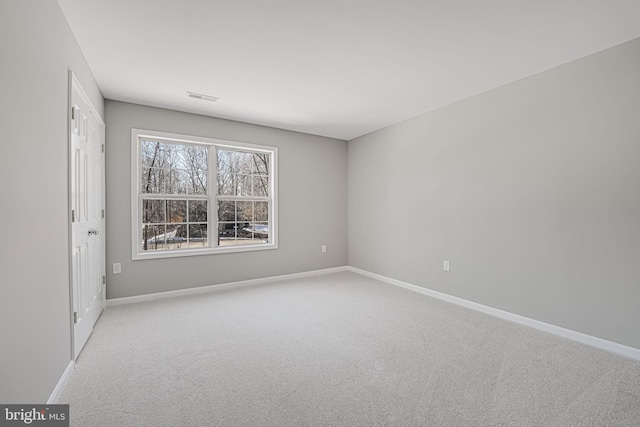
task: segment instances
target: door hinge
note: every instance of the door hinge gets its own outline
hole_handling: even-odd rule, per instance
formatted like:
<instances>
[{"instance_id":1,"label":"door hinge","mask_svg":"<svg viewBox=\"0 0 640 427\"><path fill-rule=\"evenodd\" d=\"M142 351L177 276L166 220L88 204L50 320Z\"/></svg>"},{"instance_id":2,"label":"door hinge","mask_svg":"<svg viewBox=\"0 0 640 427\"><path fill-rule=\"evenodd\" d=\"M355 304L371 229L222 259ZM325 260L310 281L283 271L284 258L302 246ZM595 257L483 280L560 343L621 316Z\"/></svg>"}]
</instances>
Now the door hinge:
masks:
<instances>
[{"instance_id":1,"label":"door hinge","mask_svg":"<svg viewBox=\"0 0 640 427\"><path fill-rule=\"evenodd\" d=\"M71 119L74 120L75 120L75 107L72 107L71 110Z\"/></svg>"},{"instance_id":2,"label":"door hinge","mask_svg":"<svg viewBox=\"0 0 640 427\"><path fill-rule=\"evenodd\" d=\"M105 211L103 208L101 212L102 212L102 217L104 220L105 216Z\"/></svg>"},{"instance_id":3,"label":"door hinge","mask_svg":"<svg viewBox=\"0 0 640 427\"><path fill-rule=\"evenodd\" d=\"M101 152L104 153L105 151L105 144L101 144Z\"/></svg>"},{"instance_id":4,"label":"door hinge","mask_svg":"<svg viewBox=\"0 0 640 427\"><path fill-rule=\"evenodd\" d=\"M72 210L72 223L75 222L75 210Z\"/></svg>"},{"instance_id":5,"label":"door hinge","mask_svg":"<svg viewBox=\"0 0 640 427\"><path fill-rule=\"evenodd\" d=\"M76 324L78 323L78 319L77 312L74 311L73 316L73 320L75 325Z\"/></svg>"},{"instance_id":6,"label":"door hinge","mask_svg":"<svg viewBox=\"0 0 640 427\"><path fill-rule=\"evenodd\" d=\"M102 277L102 281L103 285L106 285L106 277L104 274Z\"/></svg>"}]
</instances>

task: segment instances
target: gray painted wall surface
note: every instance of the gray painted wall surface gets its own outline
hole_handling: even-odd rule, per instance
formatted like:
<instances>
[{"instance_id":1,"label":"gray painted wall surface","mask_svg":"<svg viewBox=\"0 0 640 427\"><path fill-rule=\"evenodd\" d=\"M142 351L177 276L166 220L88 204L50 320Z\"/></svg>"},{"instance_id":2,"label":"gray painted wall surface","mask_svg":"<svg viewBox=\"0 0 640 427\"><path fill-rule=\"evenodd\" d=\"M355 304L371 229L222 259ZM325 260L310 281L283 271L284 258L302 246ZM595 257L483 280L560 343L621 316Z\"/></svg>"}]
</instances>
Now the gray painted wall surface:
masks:
<instances>
[{"instance_id":1,"label":"gray painted wall surface","mask_svg":"<svg viewBox=\"0 0 640 427\"><path fill-rule=\"evenodd\" d=\"M0 246L0 338L0 403L45 403L71 359L68 216L68 144L67 140L68 70L74 71L99 112L103 113L103 100L91 73L58 5L55 0L1 0L0 5L0 50L1 64L0 129L2 135L0 161L0 222L3 228L3 242Z\"/></svg>"},{"instance_id":2,"label":"gray painted wall surface","mask_svg":"<svg viewBox=\"0 0 640 427\"><path fill-rule=\"evenodd\" d=\"M349 206L349 265L476 302L627 345L640 349L640 102L640 39L491 91L348 142ZM443 272L442 263L446 259L451 261L451 272Z\"/></svg>"},{"instance_id":3,"label":"gray painted wall surface","mask_svg":"<svg viewBox=\"0 0 640 427\"><path fill-rule=\"evenodd\" d=\"M116 298L252 279L347 265L347 143L343 141L191 114L113 101L106 101L107 233L107 298ZM279 147L279 249L272 250L138 261L131 261L131 179L130 175L131 155L131 128L153 130L274 146ZM111 265L115 262L122 262L122 274L111 275ZM327 245L327 253L321 254L322 244Z\"/></svg>"}]
</instances>

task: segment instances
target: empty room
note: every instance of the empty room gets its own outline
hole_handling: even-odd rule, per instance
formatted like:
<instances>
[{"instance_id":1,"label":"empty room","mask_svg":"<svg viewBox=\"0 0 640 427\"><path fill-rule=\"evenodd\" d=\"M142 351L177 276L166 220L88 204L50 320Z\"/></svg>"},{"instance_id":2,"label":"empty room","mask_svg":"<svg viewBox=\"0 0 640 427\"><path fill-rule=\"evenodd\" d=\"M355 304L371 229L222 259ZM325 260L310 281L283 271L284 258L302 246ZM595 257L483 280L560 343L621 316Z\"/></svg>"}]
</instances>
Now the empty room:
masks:
<instances>
[{"instance_id":1,"label":"empty room","mask_svg":"<svg viewBox=\"0 0 640 427\"><path fill-rule=\"evenodd\" d=\"M0 269L0 425L155 426L640 426L640 2L625 0L459 1L357 0L310 2L275 0L0 0L2 123L0 222L5 228Z\"/></svg>"}]
</instances>

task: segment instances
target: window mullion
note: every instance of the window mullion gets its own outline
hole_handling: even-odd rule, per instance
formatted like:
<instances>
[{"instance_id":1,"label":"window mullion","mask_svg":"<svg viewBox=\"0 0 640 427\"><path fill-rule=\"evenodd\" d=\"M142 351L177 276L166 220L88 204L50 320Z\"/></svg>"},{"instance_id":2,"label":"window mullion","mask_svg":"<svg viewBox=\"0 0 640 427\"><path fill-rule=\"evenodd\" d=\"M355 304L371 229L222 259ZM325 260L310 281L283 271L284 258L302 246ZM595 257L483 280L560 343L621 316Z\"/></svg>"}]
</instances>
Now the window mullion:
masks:
<instances>
[{"instance_id":1,"label":"window mullion","mask_svg":"<svg viewBox=\"0 0 640 427\"><path fill-rule=\"evenodd\" d=\"M207 193L209 198L208 209L208 219L209 247L218 247L218 229L217 206L218 189L217 172L217 162L218 150L217 146L213 145L209 147L209 155L208 159L209 163L208 167L209 175L208 179L209 187Z\"/></svg>"}]
</instances>

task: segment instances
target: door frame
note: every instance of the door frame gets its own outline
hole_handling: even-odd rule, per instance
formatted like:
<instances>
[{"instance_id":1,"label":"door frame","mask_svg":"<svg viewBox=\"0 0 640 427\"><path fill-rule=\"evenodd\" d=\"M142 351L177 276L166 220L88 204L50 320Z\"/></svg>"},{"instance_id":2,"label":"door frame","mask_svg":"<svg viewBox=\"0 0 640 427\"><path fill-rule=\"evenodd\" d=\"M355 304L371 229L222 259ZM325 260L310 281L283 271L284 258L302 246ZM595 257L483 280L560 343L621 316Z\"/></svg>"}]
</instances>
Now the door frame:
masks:
<instances>
[{"instance_id":1,"label":"door frame","mask_svg":"<svg viewBox=\"0 0 640 427\"><path fill-rule=\"evenodd\" d=\"M76 361L75 342L74 301L73 264L73 244L72 191L72 167L71 156L73 152L72 143L72 118L73 96L74 87L75 87L85 100L90 108L92 113L103 128L105 128L105 122L93 104L76 75L69 68L68 76L67 125L67 194L68 216L67 222L68 228L68 240L67 251L68 257L69 291L69 316L70 338L70 354L72 362ZM106 278L106 233L103 233L102 244L102 264ZM102 177L104 189L103 190L103 206L106 212L106 167L103 166ZM103 283L103 290L102 311L106 305L106 283ZM106 154L106 140L102 140L105 147Z\"/></svg>"}]
</instances>

